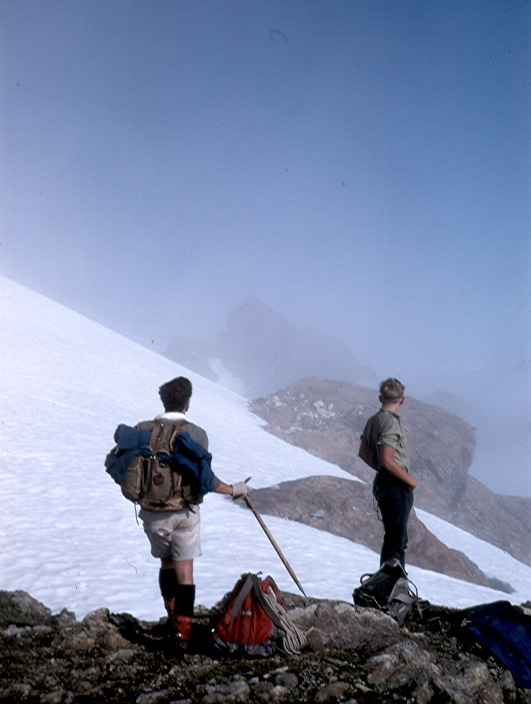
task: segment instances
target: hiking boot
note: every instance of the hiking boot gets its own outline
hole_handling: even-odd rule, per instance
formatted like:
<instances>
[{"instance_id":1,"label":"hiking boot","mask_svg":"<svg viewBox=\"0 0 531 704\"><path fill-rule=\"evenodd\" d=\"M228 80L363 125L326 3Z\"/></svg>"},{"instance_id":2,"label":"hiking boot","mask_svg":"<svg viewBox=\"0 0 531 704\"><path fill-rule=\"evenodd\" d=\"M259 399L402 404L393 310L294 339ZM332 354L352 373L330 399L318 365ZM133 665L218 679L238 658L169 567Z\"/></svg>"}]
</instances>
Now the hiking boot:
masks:
<instances>
[{"instance_id":1,"label":"hiking boot","mask_svg":"<svg viewBox=\"0 0 531 704\"><path fill-rule=\"evenodd\" d=\"M170 643L176 654L183 653L187 650L193 620L192 617L179 614L173 614L171 621Z\"/></svg>"}]
</instances>

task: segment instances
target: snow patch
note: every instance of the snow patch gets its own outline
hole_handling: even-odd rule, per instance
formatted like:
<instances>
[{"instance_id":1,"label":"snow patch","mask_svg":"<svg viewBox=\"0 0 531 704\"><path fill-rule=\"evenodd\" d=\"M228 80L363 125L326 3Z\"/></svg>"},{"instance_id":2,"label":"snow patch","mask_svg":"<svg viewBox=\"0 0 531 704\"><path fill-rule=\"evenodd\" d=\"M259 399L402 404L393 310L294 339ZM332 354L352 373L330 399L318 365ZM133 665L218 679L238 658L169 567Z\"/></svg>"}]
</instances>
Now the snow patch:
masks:
<instances>
[{"instance_id":1,"label":"snow patch","mask_svg":"<svg viewBox=\"0 0 531 704\"><path fill-rule=\"evenodd\" d=\"M57 613L65 606L80 618L103 605L116 612L127 611L142 619L155 620L165 614L158 587L159 562L151 557L147 540L135 519L135 511L103 469L104 457L112 446L115 427L121 422L132 424L161 412L158 388L162 382L182 374L190 378L195 388L189 417L208 431L215 473L230 484L252 475L251 488L277 486L282 482L321 474L357 480L342 470L264 431L264 421L249 411L247 400L167 359L7 279L0 277L2 452L0 460L0 589L27 591ZM282 590L298 591L251 511L226 497L211 493L201 507L203 556L194 562L197 601L209 607L229 590L243 571L271 573ZM362 574L378 569L379 555L363 546L311 527L272 516L263 517L309 596L350 601ZM415 567L408 568L422 598L457 608L502 598L520 604L531 595L531 569L491 546L430 515L417 510L430 529L452 546L462 550L490 575L511 583L517 591L510 595ZM329 412L333 409L318 406L314 413Z\"/></svg>"}]
</instances>

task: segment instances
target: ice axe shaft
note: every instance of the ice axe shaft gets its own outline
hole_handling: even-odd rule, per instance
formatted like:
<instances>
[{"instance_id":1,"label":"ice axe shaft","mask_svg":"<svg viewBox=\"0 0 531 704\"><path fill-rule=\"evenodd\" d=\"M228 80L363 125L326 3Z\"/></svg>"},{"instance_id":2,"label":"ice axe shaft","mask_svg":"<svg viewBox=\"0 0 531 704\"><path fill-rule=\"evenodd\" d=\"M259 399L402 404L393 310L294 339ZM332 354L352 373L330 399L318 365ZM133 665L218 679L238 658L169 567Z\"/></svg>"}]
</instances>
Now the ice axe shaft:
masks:
<instances>
[{"instance_id":1,"label":"ice axe shaft","mask_svg":"<svg viewBox=\"0 0 531 704\"><path fill-rule=\"evenodd\" d=\"M253 513L264 531L290 575L304 596L307 597L302 587L293 570L264 522L249 496L244 496L246 503Z\"/></svg>"}]
</instances>

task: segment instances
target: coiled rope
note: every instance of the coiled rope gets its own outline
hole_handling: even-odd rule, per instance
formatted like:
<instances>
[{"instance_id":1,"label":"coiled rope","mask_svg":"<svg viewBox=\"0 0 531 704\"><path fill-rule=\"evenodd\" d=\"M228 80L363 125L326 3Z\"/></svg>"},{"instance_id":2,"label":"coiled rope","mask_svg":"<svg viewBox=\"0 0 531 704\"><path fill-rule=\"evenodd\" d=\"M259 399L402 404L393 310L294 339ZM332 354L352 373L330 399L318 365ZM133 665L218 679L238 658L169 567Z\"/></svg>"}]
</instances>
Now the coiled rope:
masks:
<instances>
[{"instance_id":1,"label":"coiled rope","mask_svg":"<svg viewBox=\"0 0 531 704\"><path fill-rule=\"evenodd\" d=\"M296 625L280 603L279 603L273 590L270 586L267 591L263 592L264 597L272 611L276 614L280 623L280 627L283 631L282 638L282 648L285 653L289 655L294 655L299 653L306 644L306 637L303 631Z\"/></svg>"}]
</instances>

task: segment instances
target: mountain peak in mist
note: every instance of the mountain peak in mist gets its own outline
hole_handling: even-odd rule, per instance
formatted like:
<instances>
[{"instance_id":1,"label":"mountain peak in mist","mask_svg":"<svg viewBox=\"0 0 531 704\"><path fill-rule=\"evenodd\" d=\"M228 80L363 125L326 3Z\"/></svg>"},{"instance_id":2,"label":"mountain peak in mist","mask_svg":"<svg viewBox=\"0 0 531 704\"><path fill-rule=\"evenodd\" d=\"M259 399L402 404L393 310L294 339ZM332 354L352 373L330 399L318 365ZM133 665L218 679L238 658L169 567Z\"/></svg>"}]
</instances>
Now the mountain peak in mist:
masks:
<instances>
[{"instance_id":1,"label":"mountain peak in mist","mask_svg":"<svg viewBox=\"0 0 531 704\"><path fill-rule=\"evenodd\" d=\"M216 361L220 362L231 378L239 381L239 391L249 398L274 392L304 377L311 376L374 385L376 381L376 374L371 368L362 366L353 356L345 343L338 338L321 333L317 328L299 327L254 295L249 295L243 304L229 313L225 323L225 329L219 332L213 345L180 336L173 339L164 354L168 357L183 364L184 358L188 367L223 384L216 371Z\"/></svg>"}]
</instances>

